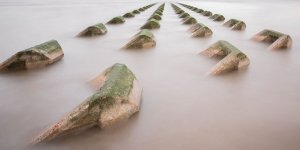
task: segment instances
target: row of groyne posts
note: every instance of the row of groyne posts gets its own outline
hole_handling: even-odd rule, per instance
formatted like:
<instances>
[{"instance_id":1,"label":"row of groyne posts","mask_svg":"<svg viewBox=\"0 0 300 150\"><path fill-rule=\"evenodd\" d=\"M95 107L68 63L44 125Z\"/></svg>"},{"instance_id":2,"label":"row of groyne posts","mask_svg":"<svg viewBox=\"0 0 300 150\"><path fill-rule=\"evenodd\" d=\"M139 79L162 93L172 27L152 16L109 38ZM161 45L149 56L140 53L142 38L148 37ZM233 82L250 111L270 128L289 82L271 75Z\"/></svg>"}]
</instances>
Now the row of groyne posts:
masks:
<instances>
[{"instance_id":1,"label":"row of groyne posts","mask_svg":"<svg viewBox=\"0 0 300 150\"><path fill-rule=\"evenodd\" d=\"M52 40L19 52L0 64L0 71L10 70L29 69L49 65L61 59L64 55L61 47L56 40ZM227 59L222 59L210 72L210 74L219 74L238 69L242 67L248 66L250 62L246 55L228 42L223 40L220 40L202 53L203 54L210 57L221 56ZM165 3L163 3L152 14L144 25L140 27L141 31L134 35L132 39L121 48L128 49L135 49L150 48L156 46L156 42L153 34L150 30L160 28L160 22L164 11ZM91 37L104 35L108 32L106 25L122 24L126 22L126 19L132 18L157 4L158 3L153 3L126 13L121 16L116 16L109 20L106 24L100 23L90 26L85 29L76 36L80 37ZM292 40L289 35L272 30L266 29L253 36L253 40L271 43L268 49L285 49L290 48L292 44ZM183 24L191 25L188 31L192 33L192 37L197 38L202 38L212 36L214 32L209 27L199 22L193 17L175 4L171 4L176 14L183 20ZM225 17L220 14L214 14L210 11L202 9L189 5L178 3L180 5L184 7L209 18L214 21L220 22L225 21ZM241 31L246 29L246 24L244 21L236 19L230 19L223 24L223 25L237 31ZM225 57L229 54L237 54L234 60L232 56L230 57ZM231 61L226 60L230 58Z\"/></svg>"},{"instance_id":2,"label":"row of groyne posts","mask_svg":"<svg viewBox=\"0 0 300 150\"><path fill-rule=\"evenodd\" d=\"M115 63L92 81L93 85L97 85L98 89L95 93L74 109L68 114L38 135L37 137L33 139L32 144L36 144L44 141L48 141L60 136L68 134L81 129L96 126L103 128L124 119L127 119L134 114L139 111L142 92L142 88L133 72L124 64ZM60 60L64 55L63 51L57 40L51 40L46 42L18 52L0 64L0 71L11 71L37 68L49 65ZM213 44L205 50L201 52L204 56L213 57L222 57L221 61L214 66L210 72L214 75L240 69L249 65L250 61L246 54L225 40L220 40ZM141 27L139 32L122 48L127 49L137 49L150 48L156 46L156 42L153 34L150 30L160 28L160 21L164 12L165 2L158 7ZM127 19L132 18L157 4L155 3L136 9L121 16L114 17L105 24L99 23L88 27L78 34L78 37L92 37L106 35L107 31L106 25L120 24L124 23ZM195 18L175 4L170 4L177 15L182 18L183 24L190 25L189 30L194 38L205 38L213 35L213 30L203 24L198 22ZM292 44L292 40L289 35L272 30L266 29L253 36L253 40L271 43L269 49L285 49L290 48ZM195 12L208 17L214 21L220 22L225 21L225 17L220 14L213 14L212 12L188 5L179 3L178 4ZM241 31L246 29L246 22L235 19L230 19L223 24L235 31Z\"/></svg>"},{"instance_id":3,"label":"row of groyne posts","mask_svg":"<svg viewBox=\"0 0 300 150\"><path fill-rule=\"evenodd\" d=\"M159 22L162 18L162 17L164 10L165 4L163 4L159 6L148 19L146 23L141 27L140 26L141 31L134 36L132 40L123 47L123 48L128 49L133 49L148 48L156 46L156 41L154 40L154 36L152 32L149 30L153 29L157 29L160 28L160 24Z\"/></svg>"},{"instance_id":4,"label":"row of groyne posts","mask_svg":"<svg viewBox=\"0 0 300 150\"><path fill-rule=\"evenodd\" d=\"M221 61L218 63L211 69L210 74L215 75L224 73L246 67L250 64L250 61L246 54L245 54L227 41L224 40L220 40L215 43L205 50L200 53L203 55L209 57L222 57ZM268 49L286 49L290 48L292 44L292 40L290 36L286 34L277 31L266 29L257 34L251 39L262 42L271 43ZM175 12L181 19L182 17L183 24L191 25L191 27L187 30L192 33L192 37L199 38L209 37L213 35L213 31L208 27L202 23L200 23L193 17L175 4L171 4L171 5ZM217 22L221 22L225 21L225 16L216 13L214 15L211 11L202 9L189 5L181 3L177 3L180 5L190 10L209 18L210 19ZM223 26L231 28L231 30L236 31L242 31L246 29L246 24L244 21L236 19L230 19L224 23Z\"/></svg>"}]
</instances>

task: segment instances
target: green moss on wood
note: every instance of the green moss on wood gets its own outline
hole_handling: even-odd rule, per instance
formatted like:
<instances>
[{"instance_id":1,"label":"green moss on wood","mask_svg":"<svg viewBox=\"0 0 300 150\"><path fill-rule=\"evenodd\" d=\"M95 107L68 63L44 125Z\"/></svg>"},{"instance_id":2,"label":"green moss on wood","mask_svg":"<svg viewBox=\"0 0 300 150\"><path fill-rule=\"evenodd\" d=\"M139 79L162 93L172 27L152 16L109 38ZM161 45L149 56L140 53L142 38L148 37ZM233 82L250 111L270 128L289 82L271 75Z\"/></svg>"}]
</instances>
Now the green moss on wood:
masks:
<instances>
[{"instance_id":1,"label":"green moss on wood","mask_svg":"<svg viewBox=\"0 0 300 150\"><path fill-rule=\"evenodd\" d=\"M246 55L228 42L222 40L217 42L201 53L204 55L211 57L222 57L223 59L214 66L210 73L210 74L215 75L228 72L242 68L248 66L250 63L250 61Z\"/></svg>"},{"instance_id":2,"label":"green moss on wood","mask_svg":"<svg viewBox=\"0 0 300 150\"><path fill-rule=\"evenodd\" d=\"M197 9L199 8L194 7L190 10L195 11L199 10Z\"/></svg>"},{"instance_id":3,"label":"green moss on wood","mask_svg":"<svg viewBox=\"0 0 300 150\"><path fill-rule=\"evenodd\" d=\"M140 11L136 10L132 11L134 14L140 14Z\"/></svg>"},{"instance_id":4,"label":"green moss on wood","mask_svg":"<svg viewBox=\"0 0 300 150\"><path fill-rule=\"evenodd\" d=\"M224 26L231 27L233 31L234 30L245 30L246 26L245 22L244 22L240 20L235 19L231 19L224 23Z\"/></svg>"},{"instance_id":5,"label":"green moss on wood","mask_svg":"<svg viewBox=\"0 0 300 150\"><path fill-rule=\"evenodd\" d=\"M185 18L191 15L189 15L189 14L185 12L186 13L181 14L180 17L181 18Z\"/></svg>"},{"instance_id":6,"label":"green moss on wood","mask_svg":"<svg viewBox=\"0 0 300 150\"><path fill-rule=\"evenodd\" d=\"M225 19L226 18L222 15L218 14L215 14L210 17L209 18L214 20L215 21L224 21Z\"/></svg>"},{"instance_id":7,"label":"green moss on wood","mask_svg":"<svg viewBox=\"0 0 300 150\"><path fill-rule=\"evenodd\" d=\"M154 35L152 34L150 30L147 29L143 29L143 30L136 34L132 40L127 44L123 47L129 49L136 49L152 47L156 45L156 43L154 39Z\"/></svg>"},{"instance_id":8,"label":"green moss on wood","mask_svg":"<svg viewBox=\"0 0 300 150\"><path fill-rule=\"evenodd\" d=\"M211 29L205 26L203 26L197 29L193 32L192 37L207 37L212 35L213 33Z\"/></svg>"},{"instance_id":9,"label":"green moss on wood","mask_svg":"<svg viewBox=\"0 0 300 150\"><path fill-rule=\"evenodd\" d=\"M194 32L200 28L205 27L207 27L203 24L201 23L197 23L193 25L189 28L190 33L191 32Z\"/></svg>"},{"instance_id":10,"label":"green moss on wood","mask_svg":"<svg viewBox=\"0 0 300 150\"><path fill-rule=\"evenodd\" d=\"M232 27L232 30L245 30L246 26L246 24L242 21L237 23Z\"/></svg>"},{"instance_id":11,"label":"green moss on wood","mask_svg":"<svg viewBox=\"0 0 300 150\"><path fill-rule=\"evenodd\" d=\"M161 16L164 14L160 11L155 11L154 13Z\"/></svg>"},{"instance_id":12,"label":"green moss on wood","mask_svg":"<svg viewBox=\"0 0 300 150\"><path fill-rule=\"evenodd\" d=\"M156 29L160 28L160 26L159 22L155 19L152 19L150 20L144 24L141 28L142 29Z\"/></svg>"},{"instance_id":13,"label":"green moss on wood","mask_svg":"<svg viewBox=\"0 0 300 150\"><path fill-rule=\"evenodd\" d=\"M223 56L226 56L231 53L236 54L241 60L246 58L247 56L234 46L228 42L223 40L221 40L217 42L211 46L209 47L213 49L217 49L222 52Z\"/></svg>"},{"instance_id":14,"label":"green moss on wood","mask_svg":"<svg viewBox=\"0 0 300 150\"><path fill-rule=\"evenodd\" d=\"M59 44L56 40L52 40L48 41L39 45L33 47L23 51L36 50L38 52L40 52L42 54L46 54L44 53L50 54L54 52L61 52L62 50L61 46Z\"/></svg>"},{"instance_id":15,"label":"green moss on wood","mask_svg":"<svg viewBox=\"0 0 300 150\"><path fill-rule=\"evenodd\" d=\"M259 36L263 36L267 37L267 41L272 43L279 39L279 38L283 36L287 36L288 35L277 31L276 31L268 29L263 30L262 32L258 33Z\"/></svg>"},{"instance_id":16,"label":"green moss on wood","mask_svg":"<svg viewBox=\"0 0 300 150\"><path fill-rule=\"evenodd\" d=\"M24 60L15 60L17 61L13 62L7 66L6 67L7 70L17 70L26 69L26 61Z\"/></svg>"},{"instance_id":17,"label":"green moss on wood","mask_svg":"<svg viewBox=\"0 0 300 150\"><path fill-rule=\"evenodd\" d=\"M194 17L188 16L189 17L185 18L183 24L196 24L197 22L197 21Z\"/></svg>"},{"instance_id":18,"label":"green moss on wood","mask_svg":"<svg viewBox=\"0 0 300 150\"><path fill-rule=\"evenodd\" d=\"M130 12L127 13L122 16L125 18L130 18L135 17L134 13Z\"/></svg>"},{"instance_id":19,"label":"green moss on wood","mask_svg":"<svg viewBox=\"0 0 300 150\"><path fill-rule=\"evenodd\" d=\"M146 10L144 8L140 8L139 7L138 11L142 12Z\"/></svg>"},{"instance_id":20,"label":"green moss on wood","mask_svg":"<svg viewBox=\"0 0 300 150\"><path fill-rule=\"evenodd\" d=\"M155 14L151 16L148 20L154 19L157 20L161 20L161 16L157 14Z\"/></svg>"},{"instance_id":21,"label":"green moss on wood","mask_svg":"<svg viewBox=\"0 0 300 150\"><path fill-rule=\"evenodd\" d=\"M131 91L133 86L133 82L136 78L132 72L128 69L126 65L122 64L115 64L110 68L106 71L105 75L107 79L103 85L90 99L90 108L91 108L95 105L99 106L100 110L108 109L109 108L119 100L125 101L129 101L128 96L129 95Z\"/></svg>"},{"instance_id":22,"label":"green moss on wood","mask_svg":"<svg viewBox=\"0 0 300 150\"><path fill-rule=\"evenodd\" d=\"M136 78L132 72L128 69L126 65L118 63L107 69L104 73L105 80L102 86L97 92L88 98L82 103L74 109L67 115L61 119L49 128L43 132L36 138L33 141L33 145L41 142L48 141L61 136L97 125L101 128L116 122L123 119L128 118L134 113L138 111L139 105L140 97L135 97L139 99L132 97L135 94L141 95L141 91L132 91L133 87L140 89L140 87L136 87ZM138 101L136 103L132 101Z\"/></svg>"},{"instance_id":23,"label":"green moss on wood","mask_svg":"<svg viewBox=\"0 0 300 150\"><path fill-rule=\"evenodd\" d=\"M32 69L35 66L51 64L52 63L59 60L63 55L62 49L58 42L55 40L51 40L44 43L35 46L24 50L19 52L12 56L1 64L0 66L0 70L10 70L27 69L27 64L31 64Z\"/></svg>"},{"instance_id":24,"label":"green moss on wood","mask_svg":"<svg viewBox=\"0 0 300 150\"><path fill-rule=\"evenodd\" d=\"M194 12L201 13L205 11L203 9L199 9Z\"/></svg>"},{"instance_id":25,"label":"green moss on wood","mask_svg":"<svg viewBox=\"0 0 300 150\"><path fill-rule=\"evenodd\" d=\"M184 12L183 10L179 10L175 11L177 13L175 14L180 14Z\"/></svg>"},{"instance_id":26,"label":"green moss on wood","mask_svg":"<svg viewBox=\"0 0 300 150\"><path fill-rule=\"evenodd\" d=\"M110 24L120 24L125 22L125 21L124 17L120 16L118 16L111 19L111 20L106 23Z\"/></svg>"},{"instance_id":27,"label":"green moss on wood","mask_svg":"<svg viewBox=\"0 0 300 150\"><path fill-rule=\"evenodd\" d=\"M254 36L254 39L258 41L264 41L262 42L272 43L269 47L269 49L283 49L290 48L292 45L292 37L291 39L290 35L286 34L276 31L268 29L265 29Z\"/></svg>"},{"instance_id":28,"label":"green moss on wood","mask_svg":"<svg viewBox=\"0 0 300 150\"><path fill-rule=\"evenodd\" d=\"M213 13L209 11L206 11L202 12L202 15L205 16L211 16L212 14Z\"/></svg>"},{"instance_id":29,"label":"green moss on wood","mask_svg":"<svg viewBox=\"0 0 300 150\"><path fill-rule=\"evenodd\" d=\"M98 23L98 24L91 26L86 29L80 33L79 34L78 36L93 36L102 35L106 33L107 33L107 29L103 23Z\"/></svg>"}]
</instances>

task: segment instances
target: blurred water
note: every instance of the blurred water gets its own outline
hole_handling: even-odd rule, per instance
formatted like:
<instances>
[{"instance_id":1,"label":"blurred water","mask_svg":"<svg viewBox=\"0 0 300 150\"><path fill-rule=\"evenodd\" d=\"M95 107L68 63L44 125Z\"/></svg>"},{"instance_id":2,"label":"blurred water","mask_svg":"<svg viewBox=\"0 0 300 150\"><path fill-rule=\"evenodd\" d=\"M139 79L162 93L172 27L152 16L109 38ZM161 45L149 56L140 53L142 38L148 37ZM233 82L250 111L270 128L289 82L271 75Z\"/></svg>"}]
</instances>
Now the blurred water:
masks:
<instances>
[{"instance_id":1,"label":"blurred water","mask_svg":"<svg viewBox=\"0 0 300 150\"><path fill-rule=\"evenodd\" d=\"M153 31L157 41L157 46L152 49L137 51L128 51L120 49L138 30L157 7L157 5L132 19L127 19L124 25L108 26L109 33L105 36L93 38L76 38L75 35L86 27L99 22L104 22L113 17L155 1L138 1L132 0L107 2L101 1L87 1L74 0L62 1L52 0L42 1L16 0L14 1L0 1L0 28L1 32L0 48L0 58L1 62L18 51L51 39L58 39L66 55L63 60L51 66L41 69L0 75L0 150L30 149L55 150L60 149L64 150L99 149L167 149L180 150L184 149L227 150L283 150L300 150L300 105L299 82L300 68L299 35L298 28L300 21L297 17L300 2L294 1L278 1L270 3L255 1L240 2L236 1L226 2L218 0L217 2L203 1L181 1L189 4L224 15L226 19L235 18L243 20L248 24L245 32L235 32L207 18L186 9L190 14L211 28L215 34L210 38L200 39L190 38L191 34L186 32L189 26L184 25L167 2L160 30ZM125 123L101 130L94 128L78 134L70 136L33 148L26 148L27 143L43 129L69 111L94 92L87 83L105 69L117 62L127 64L136 75L144 87L142 107L140 112ZM218 60L207 58L197 54L218 40L227 40L240 49L249 56L251 63L248 69L216 77L207 76L207 72L216 64ZM294 41L293 46L290 50L282 51L273 51L267 50L268 45L251 41L253 35L265 28L271 28L291 35Z\"/></svg>"}]
</instances>

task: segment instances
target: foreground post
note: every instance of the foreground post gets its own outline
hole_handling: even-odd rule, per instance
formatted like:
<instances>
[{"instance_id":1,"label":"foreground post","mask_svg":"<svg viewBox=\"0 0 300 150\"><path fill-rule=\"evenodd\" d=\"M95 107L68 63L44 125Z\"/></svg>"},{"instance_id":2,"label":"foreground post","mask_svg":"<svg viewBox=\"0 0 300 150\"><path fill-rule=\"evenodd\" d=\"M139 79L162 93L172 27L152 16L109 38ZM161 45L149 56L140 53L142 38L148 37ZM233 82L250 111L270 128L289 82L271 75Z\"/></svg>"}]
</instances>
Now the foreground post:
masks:
<instances>
[{"instance_id":1,"label":"foreground post","mask_svg":"<svg viewBox=\"0 0 300 150\"><path fill-rule=\"evenodd\" d=\"M48 141L61 136L72 133L76 131L96 126L103 128L113 124L122 120L126 120L140 109L140 104L142 89L139 85L137 80L134 74L128 69L126 65L122 64L116 64L111 67L107 69L99 76L94 80L93 80L98 87L99 85L99 90L93 95L87 98L87 99L59 121L43 132L33 140L32 144L36 144L41 142Z\"/></svg>"},{"instance_id":2,"label":"foreground post","mask_svg":"<svg viewBox=\"0 0 300 150\"><path fill-rule=\"evenodd\" d=\"M64 54L61 47L57 41L56 40L53 40L46 42L28 49L26 49L17 53L2 63L0 65L0 71L11 70L15 70L30 69L42 67L52 64L57 61L61 59L64 55Z\"/></svg>"},{"instance_id":3,"label":"foreground post","mask_svg":"<svg viewBox=\"0 0 300 150\"><path fill-rule=\"evenodd\" d=\"M221 41L223 40L219 41L214 44L207 49L200 53L202 54L202 55L210 57L222 57L223 59L214 66L210 72L210 74L215 75L224 73L243 68L249 65L250 63L250 61L246 55L228 42L226 41Z\"/></svg>"}]
</instances>

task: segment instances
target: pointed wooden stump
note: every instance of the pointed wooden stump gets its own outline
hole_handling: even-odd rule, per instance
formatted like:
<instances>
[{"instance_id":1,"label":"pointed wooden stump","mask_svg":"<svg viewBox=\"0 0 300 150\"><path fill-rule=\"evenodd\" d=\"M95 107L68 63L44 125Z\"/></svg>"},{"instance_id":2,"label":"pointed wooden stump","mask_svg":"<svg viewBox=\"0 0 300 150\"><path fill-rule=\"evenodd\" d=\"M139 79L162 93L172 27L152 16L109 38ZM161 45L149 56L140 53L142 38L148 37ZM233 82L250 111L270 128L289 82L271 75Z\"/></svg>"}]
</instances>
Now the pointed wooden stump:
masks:
<instances>
[{"instance_id":1,"label":"pointed wooden stump","mask_svg":"<svg viewBox=\"0 0 300 150\"><path fill-rule=\"evenodd\" d=\"M217 14L215 14L210 17L209 18L209 19L213 19L213 21L219 21L220 22L225 20L225 17L223 15Z\"/></svg>"},{"instance_id":2,"label":"pointed wooden stump","mask_svg":"<svg viewBox=\"0 0 300 150\"><path fill-rule=\"evenodd\" d=\"M212 75L216 75L240 69L246 67L250 64L250 61L246 55L228 42L226 41L219 41L215 43L207 49L200 53L202 54L202 55L210 57L219 57L224 58L219 62L211 69L210 74Z\"/></svg>"},{"instance_id":3,"label":"pointed wooden stump","mask_svg":"<svg viewBox=\"0 0 300 150\"><path fill-rule=\"evenodd\" d=\"M20 70L37 68L46 66L54 63L61 59L64 55L64 54L61 47L57 41L56 40L52 40L47 42L46 42L28 49L26 49L17 53L2 63L0 65L0 71L7 71Z\"/></svg>"},{"instance_id":4,"label":"pointed wooden stump","mask_svg":"<svg viewBox=\"0 0 300 150\"><path fill-rule=\"evenodd\" d=\"M212 16L212 12L208 11L203 11L202 14L204 16Z\"/></svg>"},{"instance_id":5,"label":"pointed wooden stump","mask_svg":"<svg viewBox=\"0 0 300 150\"><path fill-rule=\"evenodd\" d=\"M224 23L224 26L230 27L232 30L245 30L246 29L246 25L245 22L244 22L240 20L235 19L232 19L228 20L228 21Z\"/></svg>"},{"instance_id":6,"label":"pointed wooden stump","mask_svg":"<svg viewBox=\"0 0 300 150\"><path fill-rule=\"evenodd\" d=\"M103 23L99 23L99 24L94 25L87 28L78 34L78 36L82 36L80 37L87 36L96 36L103 35L107 33L107 29L105 25Z\"/></svg>"},{"instance_id":7,"label":"pointed wooden stump","mask_svg":"<svg viewBox=\"0 0 300 150\"><path fill-rule=\"evenodd\" d=\"M116 64L111 67L107 69L99 76L93 81L99 86L99 90L96 93L89 97L79 105L75 108L68 114L48 128L39 134L32 142L33 145L43 142L49 141L58 137L95 126L98 126L99 128L103 128L129 118L134 114L139 111L142 91L142 89L137 80L134 74L128 69L126 65L122 64Z\"/></svg>"},{"instance_id":8,"label":"pointed wooden stump","mask_svg":"<svg viewBox=\"0 0 300 150\"><path fill-rule=\"evenodd\" d=\"M144 29L143 30L136 34L130 42L126 44L123 48L128 49L135 49L150 48L155 46L156 45L156 41L154 40L154 36L150 30Z\"/></svg>"},{"instance_id":9,"label":"pointed wooden stump","mask_svg":"<svg viewBox=\"0 0 300 150\"><path fill-rule=\"evenodd\" d=\"M269 47L269 49L286 49L291 47L292 45L292 40L290 36L286 34L277 31L266 29L256 34L253 38L254 40L268 43L272 43L271 44Z\"/></svg>"},{"instance_id":10,"label":"pointed wooden stump","mask_svg":"<svg viewBox=\"0 0 300 150\"><path fill-rule=\"evenodd\" d=\"M160 28L160 25L158 21L154 19L152 19L148 21L140 28L143 29L156 29Z\"/></svg>"}]
</instances>

